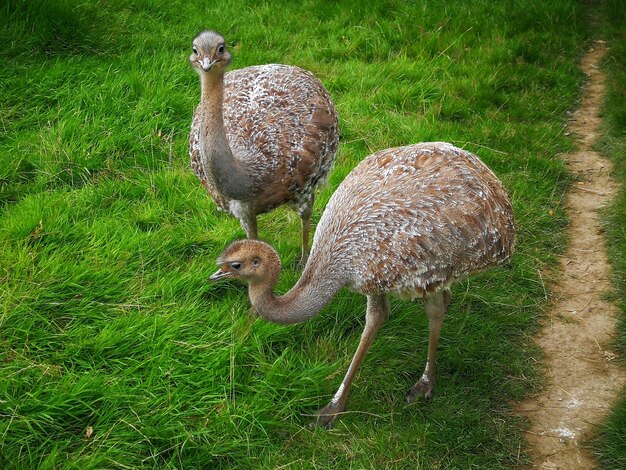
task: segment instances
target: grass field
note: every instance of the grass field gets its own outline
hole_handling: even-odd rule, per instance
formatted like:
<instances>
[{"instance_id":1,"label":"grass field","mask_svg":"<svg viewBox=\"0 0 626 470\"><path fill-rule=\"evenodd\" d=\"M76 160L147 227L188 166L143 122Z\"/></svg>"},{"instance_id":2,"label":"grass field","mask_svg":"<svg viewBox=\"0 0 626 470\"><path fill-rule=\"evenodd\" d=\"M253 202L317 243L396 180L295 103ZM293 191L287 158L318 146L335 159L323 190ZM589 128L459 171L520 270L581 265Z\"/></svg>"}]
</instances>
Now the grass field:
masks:
<instances>
[{"instance_id":1,"label":"grass field","mask_svg":"<svg viewBox=\"0 0 626 470\"><path fill-rule=\"evenodd\" d=\"M504 468L527 461L521 449L524 424L510 413L513 403L541 385L538 355L530 338L547 303L546 276L564 242L563 195L570 181L559 155L575 146L565 130L567 111L575 106L582 79L576 62L591 36L581 3L573 0L501 2L486 1L369 1L366 6L324 1L194 2L175 0L131 1L8 0L0 8L0 243L0 468L441 468ZM244 234L234 219L217 211L188 167L187 140L192 113L199 98L198 78L186 63L195 33L210 27L224 33L234 53L233 68L272 62L295 64L313 71L325 84L339 109L341 130L340 152L328 184L316 200L315 221L341 179L367 154L386 147L442 139L477 153L500 177L512 196L518 225L518 249L510 269L494 269L457 285L440 344L438 389L433 402L404 406L405 394L421 372L426 355L427 323L421 306L394 300L391 319L381 330L356 381L348 405L349 411L330 432L306 427L312 413L331 398L355 350L364 321L365 298L343 291L312 321L287 328L247 319L248 301L244 286L206 283L223 246ZM286 267L278 287L285 292L298 278L299 220L294 213L281 209L260 218L260 236L276 246Z\"/></svg>"}]
</instances>

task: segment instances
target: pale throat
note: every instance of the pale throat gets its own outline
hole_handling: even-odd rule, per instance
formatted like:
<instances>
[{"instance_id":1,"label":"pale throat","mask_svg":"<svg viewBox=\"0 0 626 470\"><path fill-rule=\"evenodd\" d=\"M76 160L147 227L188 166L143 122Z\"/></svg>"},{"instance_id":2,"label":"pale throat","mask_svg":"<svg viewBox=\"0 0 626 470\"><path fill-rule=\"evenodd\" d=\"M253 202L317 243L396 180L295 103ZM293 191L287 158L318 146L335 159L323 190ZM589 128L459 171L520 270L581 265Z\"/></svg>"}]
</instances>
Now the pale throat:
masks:
<instances>
[{"instance_id":1,"label":"pale throat","mask_svg":"<svg viewBox=\"0 0 626 470\"><path fill-rule=\"evenodd\" d=\"M212 157L215 151L225 151L227 146L224 131L223 113L222 109L224 85L223 82L223 74L215 73L200 73L201 87L201 100L200 105L204 117L201 121L200 136L200 142L205 151L209 149L213 151L207 153L207 157Z\"/></svg>"},{"instance_id":2,"label":"pale throat","mask_svg":"<svg viewBox=\"0 0 626 470\"><path fill-rule=\"evenodd\" d=\"M221 116L221 111L224 87L224 73L220 73L216 72L212 73L208 73L200 72L201 88L201 102L206 102L210 105L212 109L219 109Z\"/></svg>"}]
</instances>

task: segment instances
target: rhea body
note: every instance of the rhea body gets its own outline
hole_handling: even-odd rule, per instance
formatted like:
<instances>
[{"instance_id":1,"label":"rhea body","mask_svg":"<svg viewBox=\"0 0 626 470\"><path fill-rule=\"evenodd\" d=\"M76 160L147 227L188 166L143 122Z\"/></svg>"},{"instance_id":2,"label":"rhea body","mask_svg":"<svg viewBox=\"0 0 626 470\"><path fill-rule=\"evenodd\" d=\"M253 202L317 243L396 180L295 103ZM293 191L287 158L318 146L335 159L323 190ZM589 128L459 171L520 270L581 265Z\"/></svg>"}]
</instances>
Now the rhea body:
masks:
<instances>
[{"instance_id":1,"label":"rhea body","mask_svg":"<svg viewBox=\"0 0 626 470\"><path fill-rule=\"evenodd\" d=\"M427 362L422 376L411 389L407 400L411 403L417 396L432 397L435 380L436 350L445 313L450 304L450 284L469 274L505 261L511 256L515 239L514 221L510 199L497 177L473 154L445 143L424 143L380 151L364 159L344 180L330 199L315 232L310 258L297 284L283 296L276 296L273 291L281 269L279 257L268 244L258 241L235 241L218 258L219 270L211 278L233 277L248 282L250 300L255 311L269 321L284 324L298 323L313 317L343 286L367 296L366 323L357 351L338 390L328 405L318 412L317 423L329 428L345 407L352 380L377 332L389 314L389 294L409 299L424 299L430 330Z\"/></svg>"},{"instance_id":2,"label":"rhea body","mask_svg":"<svg viewBox=\"0 0 626 470\"><path fill-rule=\"evenodd\" d=\"M302 260L304 264L308 255L310 224L316 186L325 180L335 158L338 144L338 118L333 102L321 82L309 72L297 67L275 64L247 67L226 73L226 69L232 60L223 37L212 31L204 31L194 39L190 63L200 76L201 98L193 119L190 136L190 151L191 167L219 208L229 212L240 220L248 238L257 239L257 215L271 210L282 204L289 204L297 210L302 220Z\"/></svg>"}]
</instances>

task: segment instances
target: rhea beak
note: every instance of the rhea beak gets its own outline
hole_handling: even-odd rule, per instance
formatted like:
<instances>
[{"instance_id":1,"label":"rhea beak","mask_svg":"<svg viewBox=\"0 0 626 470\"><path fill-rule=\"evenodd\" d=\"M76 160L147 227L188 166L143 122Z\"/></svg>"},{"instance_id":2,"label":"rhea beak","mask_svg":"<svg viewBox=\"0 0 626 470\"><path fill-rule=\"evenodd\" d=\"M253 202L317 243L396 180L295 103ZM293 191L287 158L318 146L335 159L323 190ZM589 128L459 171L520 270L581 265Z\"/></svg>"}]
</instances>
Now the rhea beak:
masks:
<instances>
[{"instance_id":1,"label":"rhea beak","mask_svg":"<svg viewBox=\"0 0 626 470\"><path fill-rule=\"evenodd\" d=\"M233 273L229 271L224 271L220 269L212 275L210 276L209 280L212 281L216 281L222 278L232 276Z\"/></svg>"},{"instance_id":2,"label":"rhea beak","mask_svg":"<svg viewBox=\"0 0 626 470\"><path fill-rule=\"evenodd\" d=\"M201 67L204 72L209 72L212 67L215 63L215 61L211 61L208 57L203 57L199 62Z\"/></svg>"}]
</instances>

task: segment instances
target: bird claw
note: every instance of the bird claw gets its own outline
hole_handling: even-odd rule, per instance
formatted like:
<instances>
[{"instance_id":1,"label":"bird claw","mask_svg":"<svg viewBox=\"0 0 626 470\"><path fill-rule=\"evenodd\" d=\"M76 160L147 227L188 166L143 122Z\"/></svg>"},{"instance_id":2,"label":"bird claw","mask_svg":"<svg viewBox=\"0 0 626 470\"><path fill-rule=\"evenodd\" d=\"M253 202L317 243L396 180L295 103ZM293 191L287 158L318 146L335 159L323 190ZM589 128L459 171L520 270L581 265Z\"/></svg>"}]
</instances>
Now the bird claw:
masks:
<instances>
[{"instance_id":1,"label":"bird claw","mask_svg":"<svg viewBox=\"0 0 626 470\"><path fill-rule=\"evenodd\" d=\"M326 430L331 430L333 427L333 422L334 418L330 417L327 417L331 419L327 420L322 418L328 418L326 417L318 417L317 419L309 423L307 427L310 429L321 428L325 429Z\"/></svg>"},{"instance_id":2,"label":"bird claw","mask_svg":"<svg viewBox=\"0 0 626 470\"><path fill-rule=\"evenodd\" d=\"M433 385L430 383L421 379L410 390L406 398L406 403L407 405L412 403L420 396L424 397L424 400L428 402L428 401L432 400L434 394Z\"/></svg>"},{"instance_id":3,"label":"bird claw","mask_svg":"<svg viewBox=\"0 0 626 470\"><path fill-rule=\"evenodd\" d=\"M321 427L327 430L332 430L335 420L343 410L343 406L333 406L331 403L320 410L316 414L316 419L308 425L310 428Z\"/></svg>"}]
</instances>

